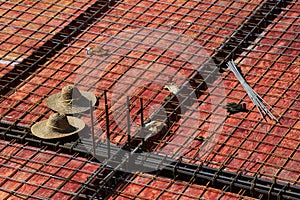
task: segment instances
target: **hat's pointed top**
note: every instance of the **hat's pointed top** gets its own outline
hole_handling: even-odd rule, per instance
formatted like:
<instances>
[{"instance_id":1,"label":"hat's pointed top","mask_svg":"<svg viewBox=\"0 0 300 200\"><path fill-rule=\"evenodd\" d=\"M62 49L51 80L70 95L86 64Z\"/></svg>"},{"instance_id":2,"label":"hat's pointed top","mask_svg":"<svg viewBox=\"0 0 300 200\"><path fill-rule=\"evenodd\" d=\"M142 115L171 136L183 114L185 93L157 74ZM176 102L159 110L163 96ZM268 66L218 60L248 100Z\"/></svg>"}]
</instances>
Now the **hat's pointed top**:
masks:
<instances>
[{"instance_id":1,"label":"hat's pointed top","mask_svg":"<svg viewBox=\"0 0 300 200\"><path fill-rule=\"evenodd\" d=\"M50 96L49 97L46 102L49 107L50 108L55 111L59 113L66 114L72 114L84 112L90 109L90 100L92 103L92 105L95 105L97 100L95 95L93 93L85 91L79 90L76 86L72 85L68 85L64 87L63 87L61 92L54 94Z\"/></svg>"}]
</instances>

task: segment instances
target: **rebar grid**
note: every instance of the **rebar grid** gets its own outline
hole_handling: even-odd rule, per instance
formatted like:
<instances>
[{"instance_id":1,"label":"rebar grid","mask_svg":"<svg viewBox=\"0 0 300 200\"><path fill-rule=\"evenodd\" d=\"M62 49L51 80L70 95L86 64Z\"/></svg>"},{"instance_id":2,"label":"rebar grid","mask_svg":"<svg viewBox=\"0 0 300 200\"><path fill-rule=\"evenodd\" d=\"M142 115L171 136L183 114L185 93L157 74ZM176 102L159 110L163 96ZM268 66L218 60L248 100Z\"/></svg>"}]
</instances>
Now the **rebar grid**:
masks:
<instances>
[{"instance_id":1,"label":"rebar grid","mask_svg":"<svg viewBox=\"0 0 300 200\"><path fill-rule=\"evenodd\" d=\"M117 188L113 195L108 199L171 199L202 199L200 200L209 199L238 199L242 198L247 199L253 199L255 198L247 197L243 196L243 190L237 194L226 192L226 188L219 190L205 186L200 186L196 184L176 181L176 177L172 180L146 174L138 174L134 177L131 177L124 180L124 184Z\"/></svg>"},{"instance_id":2,"label":"rebar grid","mask_svg":"<svg viewBox=\"0 0 300 200\"><path fill-rule=\"evenodd\" d=\"M27 146L26 144L22 145L6 142L1 139L1 153L0 157L1 163L1 199L8 199L14 196L24 199L29 198L41 199L50 198L69 198L75 195L77 190L85 185L93 189L94 185L86 185L86 180L99 168L99 164L84 158L80 158L76 154L71 156L69 155L63 154L59 151L55 152L49 151L45 148L36 148Z\"/></svg>"},{"instance_id":3,"label":"rebar grid","mask_svg":"<svg viewBox=\"0 0 300 200\"><path fill-rule=\"evenodd\" d=\"M238 171L242 170L245 165L251 171L258 172L253 174L273 179L278 179L296 184L299 184L298 179L299 170L296 166L299 161L297 154L298 152L299 139L292 136L300 130L295 126L299 121L296 113L300 111L297 105L299 96L296 91L297 83L299 76L299 70L295 65L299 50L299 39L297 34L295 34L295 29L299 23L297 15L299 15L299 3L294 3L277 18L253 44L253 46L244 52L239 60L242 71L247 80L251 81L254 85L254 89L261 93L265 91L262 96L266 100L271 104L273 108L283 116L280 124L274 124L269 122L253 121L249 119L257 119L259 113L255 110L247 114L240 117L236 116L231 116L230 123L236 125L228 127L228 131L241 138L242 142L237 146L236 140L237 136L230 134L219 148L225 148L234 158L231 164L235 166L239 163ZM228 90L229 98L251 103L247 97L241 93L237 81L232 79L232 74L228 74L225 78L236 83L230 83ZM247 158L236 156L240 151L244 156L246 152ZM220 149L217 149L216 156L224 156L219 153ZM273 49L279 49L276 53ZM256 109L250 106L250 110ZM286 94L289 92L293 97ZM279 102L284 102L284 106ZM231 149L237 149L232 152ZM290 51L295 53L288 53Z\"/></svg>"},{"instance_id":4,"label":"rebar grid","mask_svg":"<svg viewBox=\"0 0 300 200\"><path fill-rule=\"evenodd\" d=\"M31 73L31 77L22 81L23 83L17 87L14 94L5 96L1 111L2 120L16 124L30 126L36 121L48 118L50 111L43 102L51 94L58 92L65 84L74 82L74 76L78 75L84 78L88 77L96 80L102 84L89 86L78 83L82 88L95 91L96 95L101 98L98 107L95 112L96 117L96 123L102 127L105 122L105 111L103 103L103 91L107 89L110 96L112 88L128 70L133 68L147 72L151 72L150 67L142 68L137 65L141 62L157 63L164 65L168 64L178 69L178 73L184 71L189 79L194 72L188 67L186 72L179 66L188 64L172 54L168 56L168 50L155 52L138 49L148 40L143 40L142 43L134 42L135 33L127 39L134 44L133 49L126 49L123 45L130 42L124 39L122 45L116 46L113 42L122 40L119 34L125 29L146 27L153 28L169 28L177 33L188 35L199 44L203 45L205 50L212 56L213 50L220 46L235 29L249 17L252 10L258 7L260 3L232 2L224 6L215 1L210 3L190 2L181 3L176 1L166 3L150 1L140 1L134 5L127 2L119 2L115 7L93 24L80 35L75 37L73 42L49 59L47 63L39 67L37 71ZM255 64L249 62L258 58L254 56L263 53L267 57L270 53L269 49L258 50L254 49L260 46L255 42L251 43L255 47L248 52L254 51L254 55L250 53L244 54L238 59L242 70L250 68L244 77L254 77L254 90L262 88L267 91L263 96L277 109L281 111L282 119L288 118L287 125L277 125L257 119L257 112L250 106L251 112L227 117L223 114L216 114L225 118L223 127L216 130L220 134L217 146L209 156L205 158L205 165L271 179L298 184L298 179L295 175L300 172L288 163L297 165L299 161L296 157L299 144L299 139L291 134L298 132L297 103L298 96L292 93L297 91L299 73L294 73L289 69L296 69L297 64L286 69L277 63L289 64L297 61L295 56L292 61L284 62L277 62L285 53L274 53L279 57L271 59L260 57ZM219 80L209 86L213 88L208 92L202 91L203 95L197 100L201 104L196 106L195 110L189 110L193 113L201 112L200 126L193 132L199 132L201 136L203 132L209 132L205 127L215 122L211 118L211 112L207 111L205 106L214 106L213 112L217 112L224 105L228 98L239 102L241 98L246 103L251 105L237 81L229 74L225 74L225 89L228 95L227 97L221 96L212 92L223 86ZM143 106L146 111L152 101L161 104L166 103L164 99L171 93L150 85L142 88L133 95L131 102L131 109L132 119L139 123L139 107L137 102L140 96L145 99ZM107 47L112 54L118 58L111 63L98 57L86 55L85 47L101 46ZM182 159L189 162L199 164L203 158L197 158L200 142L194 141L191 147L187 149ZM110 128L111 140L120 146L127 138L126 133L120 133L120 129L112 122ZM266 80L273 78L267 74L273 71L281 73L275 80L274 84L279 83L287 84L296 89L284 88L266 84ZM287 94L294 97L284 98L284 101L292 101L288 105L278 106L281 96L276 94L278 89L283 90L282 95ZM269 33L276 30L275 24L280 24L283 18L288 18L282 14L264 31ZM180 121L173 123L170 127L175 134L179 126L189 129L193 126ZM107 65L105 69L98 70L85 65L92 59L96 59L98 66ZM256 68L263 71L267 68L259 65L259 61L269 62L270 68L261 75L256 75ZM157 150L171 138L167 135L154 143ZM298 14L297 3L292 3L290 10L283 10L287 13L291 12ZM86 76L79 71L83 65L90 71ZM212 96L218 97L218 103L210 103L208 99ZM297 37L293 39L288 39L287 49L293 45L292 41L298 41ZM292 177L280 177L280 171L292 174ZM231 189L227 187L222 188L221 198L227 195L226 191ZM272 159L285 159L285 163L273 163ZM270 172L263 172L277 168L278 164L282 166L276 173ZM273 148L271 153L266 153L263 148L265 146ZM234 14L225 12L231 8L237 12ZM163 75L168 67L163 67L159 75ZM114 112L110 111L108 116L111 122ZM280 135L273 132L285 130L285 134ZM199 119L192 115L188 119L195 121ZM294 143L294 147L280 144L286 143ZM129 194L121 191L117 191L120 196ZM270 49L275 46L280 39L270 45ZM145 184L142 188L149 188L156 189ZM221 20L224 15L230 18L227 20ZM269 39L263 32L261 38ZM184 187L187 191L192 181ZM240 7L235 7L236 3L244 4ZM293 78L285 77L287 73L291 74ZM284 155L280 155L281 151L289 151ZM298 24L296 20L287 25L292 27L291 23ZM214 11L221 7L223 11ZM104 74L99 79L98 73ZM158 196L163 196L163 189ZM150 14L152 12L159 13L159 15ZM275 152L281 148L279 155ZM206 16L212 14L213 19ZM205 19L209 23L200 22ZM204 191L212 189L204 187ZM124 54L124 49L130 52ZM277 140L272 141L273 135ZM297 51L297 47L290 48ZM285 114L291 111L290 116ZM195 9L189 9L194 5ZM133 83L129 86L137 86ZM241 196L245 192L241 190ZM271 93L273 88L275 93ZM218 14L219 18L214 16ZM255 144L255 148L251 148Z\"/></svg>"},{"instance_id":5,"label":"rebar grid","mask_svg":"<svg viewBox=\"0 0 300 200\"><path fill-rule=\"evenodd\" d=\"M61 69L58 69L55 67L57 71L52 74L59 73L63 73L62 78L65 78L65 76L68 76L65 72L61 66ZM120 20L124 18L120 15L119 19L109 26L107 26L108 30L113 30L113 25L118 25L118 20ZM66 62L65 56L61 59L65 62L61 64L67 65L69 61L72 64L71 60L75 60L78 61L78 56L81 56L77 54L77 58L72 58L68 61ZM57 82L55 78L55 77L52 78L55 79L51 82L52 81L46 82L47 83L43 82L41 83L47 86L44 87L48 87L55 84L53 82L56 82ZM212 2L212 4L208 4L204 3L205 7L214 8L214 6L219 7L217 3L215 6ZM42 74L47 74L45 78L49 75L47 70L43 73L40 70L37 74L38 77ZM13 112L15 111L9 110L11 111L5 112L5 114L9 119L10 115L8 113L10 112L12 115L18 111ZM39 80L33 79L32 83L36 84L37 82L39 87L41 81ZM36 109L38 114L39 113L43 113L45 111L42 107L41 109ZM254 8L255 4L251 4L245 3L245 7L249 6L249 4L251 8ZM105 17L101 22L100 27L104 25L105 27ZM28 113L35 113L35 109L29 109ZM203 14L207 13L201 8L195 11L202 11L202 15ZM186 35L189 29L189 28L187 28L182 32ZM33 121L31 117L28 117L32 120L23 120L26 121L26 124ZM208 25L205 30L204 28L202 33L210 32L206 29L209 27ZM107 13L107 18L111 20L112 15L108 14ZM20 95L22 99L27 99L23 97L24 92L22 96L22 94L15 94L18 96ZM118 6L112 10L113 13L118 10ZM181 6L174 6L179 8L178 9L182 8L186 5L179 5ZM246 9L244 10L247 10L242 12L248 12L248 16L250 14L250 10ZM133 13L136 11L132 10L134 11L127 10L127 13ZM211 27L216 19L212 19L210 26L211 25ZM200 20L200 19L197 12L197 16L195 21ZM102 35L101 33L101 37L106 35L104 30ZM81 41L83 37L84 39L84 34L83 36L77 39ZM120 6L120 7L124 6L128 6L126 2L125 5L122 5L122 2ZM233 18L233 15L230 15L230 18L236 20L236 18ZM95 38L91 39L93 40L89 40L89 42L94 42ZM143 14L142 16L140 12L139 16L143 19ZM122 27L121 27L117 29L118 31L122 30ZM12 118L19 119L19 116L17 117L15 116ZM34 117L33 119L38 120L40 120L40 118L36 118ZM218 31L222 31L221 27L219 27ZM49 88L45 88L45 89L48 93ZM174 12L171 8L172 12L170 13L174 14L175 10ZM186 14L190 17L194 15L188 14L190 15ZM26 91L26 93L30 93L32 91ZM233 27L229 30L234 31ZM36 88L32 89L33 90L38 91ZM151 24L151 20L147 23ZM59 58L55 58L56 60L60 60ZM9 105L10 107L14 107L13 105ZM148 7L149 11L150 10L152 8ZM161 10L162 13L166 10ZM77 48L77 45L74 45L75 48ZM181 16L185 18L185 15ZM20 118L22 118L25 116L21 116ZM138 4L136 7L139 8ZM220 41L218 44L221 45ZM72 51L71 48L70 46L70 51ZM206 43L209 41L207 39ZM221 8L225 8L224 6ZM48 63L46 64L50 64L52 63ZM73 62L76 63L77 65L77 62ZM166 19L163 20L166 21ZM89 35L86 36L89 37ZM233 8L234 10L234 5ZM177 9L176 12L178 11ZM122 74L121 72L120 75ZM72 81L71 79L70 82ZM40 92L35 92L38 93ZM18 124L18 119L17 122Z\"/></svg>"},{"instance_id":6,"label":"rebar grid","mask_svg":"<svg viewBox=\"0 0 300 200\"><path fill-rule=\"evenodd\" d=\"M90 1L86 2L82 1L78 2L74 1L67 2L57 1L53 2L39 1L23 1L1 1L1 6L0 11L1 19L0 24L1 28L0 39L0 43L2 47L0 52L1 60L1 70L10 70L15 65L21 62L25 58L27 57L40 46L44 44L48 39L52 37L66 25L82 12L87 6L92 5ZM1 76L5 74L1 72Z\"/></svg>"},{"instance_id":7,"label":"rebar grid","mask_svg":"<svg viewBox=\"0 0 300 200\"><path fill-rule=\"evenodd\" d=\"M106 10L111 2L103 1L99 0L88 6L84 12L79 12L79 15L75 18L67 25L62 29L57 32L54 36L49 39L35 51L27 57L17 64L7 73L1 77L0 81L1 87L0 92L3 96L8 93L11 93L14 88L29 76L31 72L33 72L41 65L45 63L66 45L68 45L72 39L74 37L80 33L80 29L84 29L91 21L93 18L98 17ZM84 4L84 6L88 5Z\"/></svg>"}]
</instances>

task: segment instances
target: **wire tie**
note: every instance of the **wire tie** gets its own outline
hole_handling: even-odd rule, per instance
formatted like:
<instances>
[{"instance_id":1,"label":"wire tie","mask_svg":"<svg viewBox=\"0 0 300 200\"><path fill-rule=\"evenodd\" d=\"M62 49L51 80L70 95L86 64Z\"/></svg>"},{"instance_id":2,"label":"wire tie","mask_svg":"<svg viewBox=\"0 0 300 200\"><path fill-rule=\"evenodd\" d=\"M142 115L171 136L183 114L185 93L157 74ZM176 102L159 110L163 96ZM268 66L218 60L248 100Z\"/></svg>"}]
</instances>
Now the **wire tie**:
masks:
<instances>
[{"instance_id":1,"label":"wire tie","mask_svg":"<svg viewBox=\"0 0 300 200\"><path fill-rule=\"evenodd\" d=\"M240 177L241 173L242 172L237 172L239 173L235 176L230 184L230 190L231 192L235 182L237 182L237 179Z\"/></svg>"},{"instance_id":2,"label":"wire tie","mask_svg":"<svg viewBox=\"0 0 300 200\"><path fill-rule=\"evenodd\" d=\"M271 199L272 191L274 187L274 186L276 183L276 177L274 177L273 182L268 192L268 200Z\"/></svg>"},{"instance_id":3,"label":"wire tie","mask_svg":"<svg viewBox=\"0 0 300 200\"><path fill-rule=\"evenodd\" d=\"M215 183L219 173L221 172L221 167L214 175L211 182L213 186L214 184L215 186Z\"/></svg>"},{"instance_id":4,"label":"wire tie","mask_svg":"<svg viewBox=\"0 0 300 200\"><path fill-rule=\"evenodd\" d=\"M285 184L283 188L278 192L277 196L277 200L280 200L281 198L281 193L285 191L287 187L290 187L290 183L288 182L289 183Z\"/></svg>"},{"instance_id":5,"label":"wire tie","mask_svg":"<svg viewBox=\"0 0 300 200\"><path fill-rule=\"evenodd\" d=\"M255 178L251 181L250 192L251 195L254 196L255 190L254 192L255 184L257 179L257 175L256 173L254 177L252 178Z\"/></svg>"},{"instance_id":6,"label":"wire tie","mask_svg":"<svg viewBox=\"0 0 300 200\"><path fill-rule=\"evenodd\" d=\"M175 180L176 177L178 165L182 162L182 156L180 156L178 160L174 166L173 169L173 176Z\"/></svg>"}]
</instances>

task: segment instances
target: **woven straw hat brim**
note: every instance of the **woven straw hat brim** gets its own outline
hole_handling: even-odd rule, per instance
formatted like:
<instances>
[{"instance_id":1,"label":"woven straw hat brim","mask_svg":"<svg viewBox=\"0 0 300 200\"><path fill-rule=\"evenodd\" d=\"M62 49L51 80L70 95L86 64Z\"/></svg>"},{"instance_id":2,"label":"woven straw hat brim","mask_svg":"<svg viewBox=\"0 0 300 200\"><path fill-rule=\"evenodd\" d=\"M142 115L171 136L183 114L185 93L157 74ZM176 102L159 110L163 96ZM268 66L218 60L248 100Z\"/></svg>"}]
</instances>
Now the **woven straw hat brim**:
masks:
<instances>
[{"instance_id":1,"label":"woven straw hat brim","mask_svg":"<svg viewBox=\"0 0 300 200\"><path fill-rule=\"evenodd\" d=\"M80 119L75 117L69 116L67 116L67 119L70 125L70 126L75 128L75 130L71 132L64 133L56 131L57 130L49 129L47 126L47 121L49 120L43 120L45 121L38 122L31 127L31 131L34 136L44 139L56 139L65 137L70 136L79 132L85 127L85 122Z\"/></svg>"},{"instance_id":2,"label":"woven straw hat brim","mask_svg":"<svg viewBox=\"0 0 300 200\"><path fill-rule=\"evenodd\" d=\"M86 101L82 100L86 103L83 105L82 105L74 103L72 104L64 103L60 101L59 100L61 93L62 92L60 92L49 96L49 97L46 101L46 103L50 109L62 114L70 114L81 113L86 111L90 109L88 101ZM97 100L96 96L92 93L91 92L83 91L80 90L80 92L87 100L92 101L92 106L94 106L95 105Z\"/></svg>"}]
</instances>

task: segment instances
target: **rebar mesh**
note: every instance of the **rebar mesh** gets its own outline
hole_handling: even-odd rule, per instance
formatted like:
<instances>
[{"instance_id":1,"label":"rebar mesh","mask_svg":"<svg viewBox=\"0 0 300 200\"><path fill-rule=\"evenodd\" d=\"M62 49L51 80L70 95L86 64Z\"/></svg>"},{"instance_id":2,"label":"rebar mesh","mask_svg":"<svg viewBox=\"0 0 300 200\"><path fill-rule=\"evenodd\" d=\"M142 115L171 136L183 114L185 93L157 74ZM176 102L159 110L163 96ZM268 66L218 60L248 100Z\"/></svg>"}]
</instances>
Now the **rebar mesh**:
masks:
<instances>
[{"instance_id":1,"label":"rebar mesh","mask_svg":"<svg viewBox=\"0 0 300 200\"><path fill-rule=\"evenodd\" d=\"M8 131L12 139L14 134L10 132L11 126L18 126L28 128L38 121L48 119L52 112L46 105L45 100L51 95L60 91L63 86L75 83L82 89L94 92L99 100L94 112L95 120L94 125L97 142L105 144L108 131L112 143L119 146L125 145L128 138L126 126L121 121L126 122L126 105L123 100L128 96L131 122L138 125L131 128L131 133L139 132L139 128L149 122L152 112L169 109L168 123L168 132L162 132L149 140L147 150L162 153L170 152L177 153L183 163L188 163L236 173L264 179L295 186L299 186L299 139L297 135L299 131L299 95L297 91L299 87L299 12L300 4L296 1L288 2L288 6L270 14L281 1L158 1L145 0L136 2L122 1L110 6L106 12L92 20L79 34L72 36L65 46L47 57L46 62L40 62L35 70L27 71L28 75L14 88L9 88L9 93L1 93L0 120L10 128L3 128L4 138ZM21 189L27 185L8 175L1 176L8 182L14 182L18 184L16 192L8 191L6 186L1 186L5 198L14 195L34 197L39 194L39 190L48 190L43 198L61 194L80 197L88 192L91 198L112 193L111 199L157 199L161 198L192 199L247 199L251 194L244 189L234 190L229 186L217 187L213 179L201 186L194 183L196 176L192 175L192 179L188 181L166 178L162 178L163 174L152 175L142 174L132 174L118 179L119 172L113 170L113 180L119 180L122 185L104 183L107 193L101 189L97 191L86 186L85 182L103 183L89 172L80 169L91 164L96 171L97 164L87 160L83 161L75 156L62 155L66 159L74 159L83 164L77 169L69 169L65 163L58 166L63 170L72 171L73 176L84 171L86 180L74 181L70 177L55 189L48 188L47 184L29 184L30 194ZM44 3L43 8L34 8L38 3L29 6L26 2L15 3L2 1L3 23L7 23L5 31L1 31L2 51L2 66L0 72L2 76L59 32L94 3L81 1L64 3ZM280 123L263 120L238 81L231 72L219 73L218 63L208 70L197 73L198 67L211 59L222 63L229 57L233 57L247 81L279 114ZM228 115L225 108L227 102L245 103L249 112ZM165 84L182 86L186 82L192 87L183 88L177 100L170 98L175 94L163 87ZM8 12L32 16L38 22L14 18ZM31 32L11 34L8 29L17 27ZM68 181L76 186L77 192L63 189ZM258 191L254 197L265 199L271 193ZM26 160L14 155L12 158L26 163L22 170L33 158ZM61 155L59 151L50 153L53 159L59 159ZM91 127L89 115L79 115ZM107 93L109 111L105 106L103 92ZM252 21L264 21L264 27L257 27ZM3 156L3 167L12 169ZM136 146L135 136L132 135L131 147ZM82 141L76 140L71 147L80 145ZM15 132L15 137L22 135L26 132ZM92 136L89 132L84 139L90 140ZM24 7L24 11L16 11L18 6ZM61 37L56 43L66 43ZM248 29L242 28L247 21ZM270 192L274 185L268 185ZM212 79L210 73L217 74ZM64 148L60 140L60 148ZM30 10L37 9L39 13ZM246 35L251 32L251 38ZM85 153L90 153L88 148ZM188 141L188 145L182 146Z\"/></svg>"},{"instance_id":2,"label":"rebar mesh","mask_svg":"<svg viewBox=\"0 0 300 200\"><path fill-rule=\"evenodd\" d=\"M276 124L271 121L266 122L259 120L259 112L253 105L232 73L226 73L224 83L228 100L246 102L251 112L238 115L231 115L225 122L223 132L225 139L220 141L220 147L216 149L214 160L221 163L220 160L226 160L228 153L232 159L230 166L237 169L237 171L246 170L251 174L284 181L299 185L299 171L297 166L299 163L298 149L299 141L294 135L300 130L297 125L299 120L299 95L296 88L299 87L299 69L297 62L299 51L299 35L296 33L299 25L299 3L293 3L276 18L266 29L237 60L246 79L253 87L280 115L280 123ZM225 154L222 155L223 150Z\"/></svg>"},{"instance_id":3,"label":"rebar mesh","mask_svg":"<svg viewBox=\"0 0 300 200\"><path fill-rule=\"evenodd\" d=\"M200 200L209 199L241 199L241 198L249 200L255 198L245 197L243 195L243 190L241 190L239 194L235 194L225 191L228 190L224 187L221 191L216 189L204 186L200 186L195 184L182 182L178 181L171 181L168 179L158 177L145 174L139 174L133 178L131 177L128 179L124 180L124 184L119 188L114 191L114 194L108 199L131 199L135 198L140 199L202 199Z\"/></svg>"},{"instance_id":4,"label":"rebar mesh","mask_svg":"<svg viewBox=\"0 0 300 200\"><path fill-rule=\"evenodd\" d=\"M88 7L92 4L93 1L57 1L53 2L20 0L18 1L1 1L0 15L1 19L0 23L1 29L0 42L1 40L1 49L0 53L1 59L1 72L1 76L15 65L21 62L25 58L29 56L32 52L36 50L65 26Z\"/></svg>"},{"instance_id":5,"label":"rebar mesh","mask_svg":"<svg viewBox=\"0 0 300 200\"><path fill-rule=\"evenodd\" d=\"M13 196L22 199L32 198L37 199L53 198L56 199L66 199L75 196L77 190L86 185L87 179L99 168L99 164L84 158L81 158L76 155L72 155L72 156L57 152L50 151L45 148L36 148L25 145L11 143L1 140L1 156L0 154L1 166L1 188L0 195L1 199L9 199Z\"/></svg>"}]
</instances>

